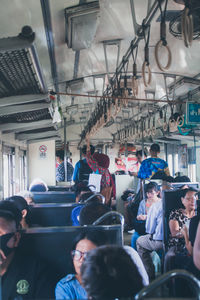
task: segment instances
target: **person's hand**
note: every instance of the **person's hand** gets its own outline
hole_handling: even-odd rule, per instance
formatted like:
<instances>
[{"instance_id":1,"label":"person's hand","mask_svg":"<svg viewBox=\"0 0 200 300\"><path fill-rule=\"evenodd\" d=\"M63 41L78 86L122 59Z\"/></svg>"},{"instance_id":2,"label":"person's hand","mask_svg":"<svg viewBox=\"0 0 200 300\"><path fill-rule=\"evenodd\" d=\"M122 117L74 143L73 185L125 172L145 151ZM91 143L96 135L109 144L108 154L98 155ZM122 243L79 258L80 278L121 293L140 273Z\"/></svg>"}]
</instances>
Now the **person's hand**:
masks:
<instances>
[{"instance_id":1,"label":"person's hand","mask_svg":"<svg viewBox=\"0 0 200 300\"><path fill-rule=\"evenodd\" d=\"M142 221L146 220L146 217L148 216L144 215L138 215L137 218L137 220L142 220Z\"/></svg>"},{"instance_id":2,"label":"person's hand","mask_svg":"<svg viewBox=\"0 0 200 300\"><path fill-rule=\"evenodd\" d=\"M184 225L180 232L181 232L184 237L187 235L188 237L188 228Z\"/></svg>"},{"instance_id":3,"label":"person's hand","mask_svg":"<svg viewBox=\"0 0 200 300\"><path fill-rule=\"evenodd\" d=\"M90 140L88 135L86 138L86 144L87 148L86 151L89 152L90 152Z\"/></svg>"},{"instance_id":4,"label":"person's hand","mask_svg":"<svg viewBox=\"0 0 200 300\"><path fill-rule=\"evenodd\" d=\"M6 259L6 257L3 251L0 249L0 263L1 265L1 261Z\"/></svg>"}]
</instances>

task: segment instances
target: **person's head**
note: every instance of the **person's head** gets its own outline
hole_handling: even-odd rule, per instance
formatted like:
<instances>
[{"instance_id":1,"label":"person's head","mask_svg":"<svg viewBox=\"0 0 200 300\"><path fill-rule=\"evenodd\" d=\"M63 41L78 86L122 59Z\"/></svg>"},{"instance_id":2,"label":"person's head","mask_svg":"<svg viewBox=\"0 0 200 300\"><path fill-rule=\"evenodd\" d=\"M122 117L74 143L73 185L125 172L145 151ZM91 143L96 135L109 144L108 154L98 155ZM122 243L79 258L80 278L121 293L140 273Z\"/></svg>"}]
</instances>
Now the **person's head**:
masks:
<instances>
[{"instance_id":1,"label":"person's head","mask_svg":"<svg viewBox=\"0 0 200 300\"><path fill-rule=\"evenodd\" d=\"M80 276L80 269L83 261L88 252L93 249L97 247L106 243L106 239L105 235L102 231L98 231L100 232L89 230L91 231L85 231L78 235L74 242L71 253L73 261L73 263L76 274Z\"/></svg>"},{"instance_id":2,"label":"person's head","mask_svg":"<svg viewBox=\"0 0 200 300\"><path fill-rule=\"evenodd\" d=\"M191 187L184 189L181 190L181 199L183 206L184 204L185 209L191 211L191 210L195 210L195 208L197 197L197 190Z\"/></svg>"},{"instance_id":3,"label":"person's head","mask_svg":"<svg viewBox=\"0 0 200 300\"><path fill-rule=\"evenodd\" d=\"M151 157L157 157L157 156L160 152L160 146L157 144L152 144L150 148L150 153Z\"/></svg>"},{"instance_id":4,"label":"person's head","mask_svg":"<svg viewBox=\"0 0 200 300\"><path fill-rule=\"evenodd\" d=\"M0 265L1 265L5 262L7 258L15 249L18 245L20 240L20 233L17 231L21 228L20 224L22 217L20 210L16 207L14 203L5 200L0 202L0 255Z\"/></svg>"},{"instance_id":5,"label":"person's head","mask_svg":"<svg viewBox=\"0 0 200 300\"><path fill-rule=\"evenodd\" d=\"M82 208L80 213L79 220L81 226L87 225L91 225L92 224L98 219L106 213L112 210L107 206L101 203L96 201L92 201L87 204ZM109 220L106 221L109 222Z\"/></svg>"},{"instance_id":6,"label":"person's head","mask_svg":"<svg viewBox=\"0 0 200 300\"><path fill-rule=\"evenodd\" d=\"M17 195L23 197L26 201L28 205L33 205L35 204L33 198L33 193L29 191L26 190L21 192Z\"/></svg>"},{"instance_id":7,"label":"person's head","mask_svg":"<svg viewBox=\"0 0 200 300\"><path fill-rule=\"evenodd\" d=\"M64 150L57 150L56 153L56 160L58 163L59 164L63 162L64 160Z\"/></svg>"},{"instance_id":8,"label":"person's head","mask_svg":"<svg viewBox=\"0 0 200 300\"><path fill-rule=\"evenodd\" d=\"M6 198L6 200L11 202L15 204L16 206L20 211L22 215L22 219L21 224L23 229L24 224L23 220L25 220L27 224L28 223L28 219L30 214L30 210L28 205L26 201L23 197L19 196L13 196Z\"/></svg>"},{"instance_id":9,"label":"person's head","mask_svg":"<svg viewBox=\"0 0 200 300\"><path fill-rule=\"evenodd\" d=\"M137 150L136 153L136 157L138 162L141 163L142 161L142 153L143 155L142 150ZM144 152L144 160L147 156L145 150Z\"/></svg>"},{"instance_id":10,"label":"person's head","mask_svg":"<svg viewBox=\"0 0 200 300\"><path fill-rule=\"evenodd\" d=\"M88 299L98 300L102 299L107 300L113 300L117 298L121 298L132 297L137 293L143 288L142 278L135 264L128 253L122 247L114 245L107 246L102 246L92 250L89 252L84 261L81 268L81 273L83 285L88 295Z\"/></svg>"},{"instance_id":11,"label":"person's head","mask_svg":"<svg viewBox=\"0 0 200 300\"><path fill-rule=\"evenodd\" d=\"M43 192L48 191L48 187L46 183L40 178L35 178L31 183L29 189L30 192Z\"/></svg>"},{"instance_id":12,"label":"person's head","mask_svg":"<svg viewBox=\"0 0 200 300\"><path fill-rule=\"evenodd\" d=\"M88 183L82 182L81 182L77 184L75 188L76 202L79 202L80 197L85 193L91 192L90 187L88 187Z\"/></svg>"},{"instance_id":13,"label":"person's head","mask_svg":"<svg viewBox=\"0 0 200 300\"><path fill-rule=\"evenodd\" d=\"M145 191L147 199L151 200L152 198L152 200L157 198L159 194L159 189L158 184L154 182L152 182L148 183L145 187Z\"/></svg>"},{"instance_id":14,"label":"person's head","mask_svg":"<svg viewBox=\"0 0 200 300\"><path fill-rule=\"evenodd\" d=\"M177 176L176 178L175 176L174 182L181 183L185 182L186 183L191 182L189 177L187 176ZM189 185L185 184L184 183L181 187L180 185L180 189L185 189L189 188Z\"/></svg>"},{"instance_id":15,"label":"person's head","mask_svg":"<svg viewBox=\"0 0 200 300\"><path fill-rule=\"evenodd\" d=\"M81 150L82 150L82 154L85 155L86 155L87 150L87 146L85 145L84 145ZM90 151L91 155L93 155L95 151L95 147L92 145L90 145Z\"/></svg>"},{"instance_id":16,"label":"person's head","mask_svg":"<svg viewBox=\"0 0 200 300\"><path fill-rule=\"evenodd\" d=\"M101 199L92 192L90 191L91 192L87 192L81 195L80 198L79 203L85 203L98 202L102 202Z\"/></svg>"},{"instance_id":17,"label":"person's head","mask_svg":"<svg viewBox=\"0 0 200 300\"><path fill-rule=\"evenodd\" d=\"M96 151L93 155L93 157L97 162L100 167L108 169L106 168L109 168L110 163L110 159L109 159L108 155L102 153L98 153Z\"/></svg>"}]
</instances>

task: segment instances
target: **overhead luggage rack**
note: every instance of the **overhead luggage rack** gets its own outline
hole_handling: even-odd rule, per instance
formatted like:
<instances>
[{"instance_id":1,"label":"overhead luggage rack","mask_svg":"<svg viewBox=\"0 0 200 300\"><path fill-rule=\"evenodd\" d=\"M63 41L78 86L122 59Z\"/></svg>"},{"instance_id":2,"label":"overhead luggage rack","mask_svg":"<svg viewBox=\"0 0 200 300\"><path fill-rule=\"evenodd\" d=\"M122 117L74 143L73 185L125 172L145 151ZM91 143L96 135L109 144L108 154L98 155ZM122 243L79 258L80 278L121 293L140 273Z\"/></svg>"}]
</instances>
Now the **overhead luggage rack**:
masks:
<instances>
[{"instance_id":1,"label":"overhead luggage rack","mask_svg":"<svg viewBox=\"0 0 200 300\"><path fill-rule=\"evenodd\" d=\"M47 88L44 82L41 71L35 48L33 43L35 36L30 26L26 26L22 28L22 32L16 37L4 38L0 39L0 98L5 97L16 95L47 93Z\"/></svg>"},{"instance_id":2,"label":"overhead luggage rack","mask_svg":"<svg viewBox=\"0 0 200 300\"><path fill-rule=\"evenodd\" d=\"M5 115L1 116L0 114L0 124L6 123L9 122L19 123L22 122L29 122L43 120L51 119L51 116L48 109L47 108L45 109L38 110L27 112L21 113L17 113L10 115Z\"/></svg>"}]
</instances>

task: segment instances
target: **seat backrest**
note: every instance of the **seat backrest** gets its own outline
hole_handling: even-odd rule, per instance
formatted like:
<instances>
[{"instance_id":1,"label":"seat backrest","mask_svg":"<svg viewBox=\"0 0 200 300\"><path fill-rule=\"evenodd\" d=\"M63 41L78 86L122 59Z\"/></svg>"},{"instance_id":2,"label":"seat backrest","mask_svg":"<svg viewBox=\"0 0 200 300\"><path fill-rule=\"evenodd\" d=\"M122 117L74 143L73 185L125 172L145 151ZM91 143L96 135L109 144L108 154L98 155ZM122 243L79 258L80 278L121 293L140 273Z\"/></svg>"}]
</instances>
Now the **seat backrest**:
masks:
<instances>
[{"instance_id":1,"label":"seat backrest","mask_svg":"<svg viewBox=\"0 0 200 300\"><path fill-rule=\"evenodd\" d=\"M75 202L75 193L73 192L67 192L69 191L64 192L58 191L59 192L53 191L49 191L45 192L33 192L33 199L35 203L71 203Z\"/></svg>"},{"instance_id":2,"label":"seat backrest","mask_svg":"<svg viewBox=\"0 0 200 300\"><path fill-rule=\"evenodd\" d=\"M69 186L48 186L48 191L57 191L55 192L62 191L60 192L70 191L71 189L71 187Z\"/></svg>"},{"instance_id":3,"label":"seat backrest","mask_svg":"<svg viewBox=\"0 0 200 300\"><path fill-rule=\"evenodd\" d=\"M165 248L167 247L170 230L169 229L169 218L170 212L174 209L184 208L184 207L181 200L181 190L170 191L168 189L167 191L163 191L163 198L162 196L163 202L163 222L164 238L164 242Z\"/></svg>"},{"instance_id":4,"label":"seat backrest","mask_svg":"<svg viewBox=\"0 0 200 300\"><path fill-rule=\"evenodd\" d=\"M97 226L71 227L45 228L32 228L27 230L22 236L19 247L21 251L27 255L31 255L39 257L43 261L51 266L57 273L59 278L61 278L74 271L73 270L71 256L71 252L73 244L75 239L81 232L90 231L94 230L97 235L99 231L103 231L109 244L113 244L122 245L122 234L120 225L113 225L111 226Z\"/></svg>"},{"instance_id":5,"label":"seat backrest","mask_svg":"<svg viewBox=\"0 0 200 300\"><path fill-rule=\"evenodd\" d=\"M59 226L71 226L72 224L71 217L71 213L74 208L79 204L73 203L71 204L38 204L34 206L31 207L30 212L30 216L29 218L30 224L36 224L42 227Z\"/></svg>"}]
</instances>

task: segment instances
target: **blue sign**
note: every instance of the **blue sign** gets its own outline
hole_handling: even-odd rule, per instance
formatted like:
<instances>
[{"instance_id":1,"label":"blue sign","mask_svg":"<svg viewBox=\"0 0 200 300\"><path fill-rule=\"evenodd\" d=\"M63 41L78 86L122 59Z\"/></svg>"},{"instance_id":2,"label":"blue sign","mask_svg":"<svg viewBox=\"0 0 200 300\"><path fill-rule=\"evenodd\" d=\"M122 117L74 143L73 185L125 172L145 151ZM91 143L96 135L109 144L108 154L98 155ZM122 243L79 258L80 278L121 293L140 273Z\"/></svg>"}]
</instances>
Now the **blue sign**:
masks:
<instances>
[{"instance_id":1,"label":"blue sign","mask_svg":"<svg viewBox=\"0 0 200 300\"><path fill-rule=\"evenodd\" d=\"M196 124L200 124L200 103L195 103L187 102L187 124L189 125Z\"/></svg>"}]
</instances>

